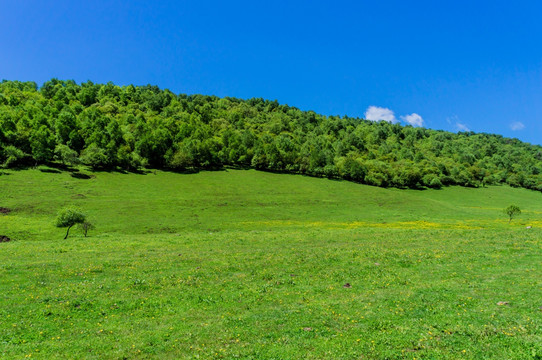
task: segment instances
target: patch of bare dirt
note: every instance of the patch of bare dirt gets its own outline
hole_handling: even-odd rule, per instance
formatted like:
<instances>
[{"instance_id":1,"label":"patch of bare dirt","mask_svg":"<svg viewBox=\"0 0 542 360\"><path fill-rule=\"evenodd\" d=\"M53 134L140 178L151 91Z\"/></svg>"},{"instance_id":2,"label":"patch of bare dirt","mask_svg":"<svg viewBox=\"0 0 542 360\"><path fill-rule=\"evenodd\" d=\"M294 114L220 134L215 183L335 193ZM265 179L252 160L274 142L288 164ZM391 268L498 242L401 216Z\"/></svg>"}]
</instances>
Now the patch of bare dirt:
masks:
<instances>
[{"instance_id":1,"label":"patch of bare dirt","mask_svg":"<svg viewBox=\"0 0 542 360\"><path fill-rule=\"evenodd\" d=\"M11 209L4 207L0 207L0 214L7 214L11 212Z\"/></svg>"},{"instance_id":2,"label":"patch of bare dirt","mask_svg":"<svg viewBox=\"0 0 542 360\"><path fill-rule=\"evenodd\" d=\"M6 242L10 242L11 240L10 238L4 235L0 235L0 243Z\"/></svg>"}]
</instances>

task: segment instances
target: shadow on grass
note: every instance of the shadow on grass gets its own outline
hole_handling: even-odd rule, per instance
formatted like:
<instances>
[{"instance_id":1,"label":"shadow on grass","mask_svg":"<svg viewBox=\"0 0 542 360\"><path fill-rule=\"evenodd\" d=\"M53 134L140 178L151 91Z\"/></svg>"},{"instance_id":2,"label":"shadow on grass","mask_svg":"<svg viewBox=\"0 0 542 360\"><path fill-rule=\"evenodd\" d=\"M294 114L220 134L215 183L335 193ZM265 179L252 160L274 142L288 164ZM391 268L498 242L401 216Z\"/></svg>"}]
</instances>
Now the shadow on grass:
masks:
<instances>
[{"instance_id":1,"label":"shadow on grass","mask_svg":"<svg viewBox=\"0 0 542 360\"><path fill-rule=\"evenodd\" d=\"M165 172L167 172L181 174L194 174L199 173L203 171L215 172L226 171L229 169L239 169L236 167L202 167L200 168L196 167L192 167L194 168L178 169L164 168L158 169ZM156 170L151 170L151 172L155 173L156 175Z\"/></svg>"},{"instance_id":2,"label":"shadow on grass","mask_svg":"<svg viewBox=\"0 0 542 360\"><path fill-rule=\"evenodd\" d=\"M74 178L79 179L87 180L92 178L95 177L90 175L78 172L73 172L69 175Z\"/></svg>"},{"instance_id":3,"label":"shadow on grass","mask_svg":"<svg viewBox=\"0 0 542 360\"><path fill-rule=\"evenodd\" d=\"M343 178L337 175L315 174L299 171L294 171L282 169L274 169L256 168L249 165L223 165L225 166L203 167L194 167L182 169L175 169L164 167L152 168L126 169L115 167L103 167L97 168L87 167L87 170L95 173L99 173L103 172L107 173L136 174L142 175L155 174L159 171L180 174L196 174L205 171L213 172L233 170L253 170L270 173L280 174L299 175L307 177L326 179L339 182L351 182L359 184L384 188L390 188L405 189L423 191L431 189L438 190L448 187L448 183L439 188L431 188L418 184L411 186L380 186L366 183L366 182ZM64 164L56 163L48 163L46 168L39 168L40 171L46 173L62 173L62 171L69 171L71 177L83 180L87 180L95 177L95 175L90 175L80 172L79 168L69 166ZM31 168L35 168L35 166L21 165L9 169L11 170L23 170ZM9 175L9 173L4 173L0 171L0 175ZM478 187L476 186L464 186L467 187Z\"/></svg>"},{"instance_id":4,"label":"shadow on grass","mask_svg":"<svg viewBox=\"0 0 542 360\"><path fill-rule=\"evenodd\" d=\"M131 174L146 175L156 170L154 169L132 169L110 168L88 168L88 171L90 171L94 173L112 173L127 174Z\"/></svg>"},{"instance_id":5,"label":"shadow on grass","mask_svg":"<svg viewBox=\"0 0 542 360\"><path fill-rule=\"evenodd\" d=\"M39 169L41 172L46 173L62 173L61 171L56 169L51 169L48 168L44 169Z\"/></svg>"}]
</instances>

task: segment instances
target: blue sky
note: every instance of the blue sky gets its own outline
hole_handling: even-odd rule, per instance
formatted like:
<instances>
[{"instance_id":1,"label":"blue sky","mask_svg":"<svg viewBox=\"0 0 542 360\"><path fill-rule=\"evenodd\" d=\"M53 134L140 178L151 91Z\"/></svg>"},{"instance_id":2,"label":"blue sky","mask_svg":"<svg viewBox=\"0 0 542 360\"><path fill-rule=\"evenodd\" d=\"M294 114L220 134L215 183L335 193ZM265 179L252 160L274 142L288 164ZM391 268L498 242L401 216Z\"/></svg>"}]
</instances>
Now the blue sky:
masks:
<instances>
[{"instance_id":1,"label":"blue sky","mask_svg":"<svg viewBox=\"0 0 542 360\"><path fill-rule=\"evenodd\" d=\"M339 1L122 1L18 1L0 2L0 79L43 82L53 77L78 81L113 82L120 85L135 84L154 84L177 93L196 93L245 98L260 97L325 114L378 118L451 131L468 130L501 134L537 144L542 143L542 1Z\"/></svg>"}]
</instances>

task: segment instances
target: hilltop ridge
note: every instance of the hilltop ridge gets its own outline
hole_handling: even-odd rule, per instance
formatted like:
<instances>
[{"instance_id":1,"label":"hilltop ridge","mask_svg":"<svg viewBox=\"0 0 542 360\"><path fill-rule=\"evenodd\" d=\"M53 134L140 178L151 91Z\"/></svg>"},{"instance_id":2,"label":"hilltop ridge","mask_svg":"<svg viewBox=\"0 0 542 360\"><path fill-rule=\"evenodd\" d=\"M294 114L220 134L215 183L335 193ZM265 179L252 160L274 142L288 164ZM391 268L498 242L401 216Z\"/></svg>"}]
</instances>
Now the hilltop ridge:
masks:
<instances>
[{"instance_id":1,"label":"hilltop ridge","mask_svg":"<svg viewBox=\"0 0 542 360\"><path fill-rule=\"evenodd\" d=\"M176 94L151 85L143 86L84 83L52 79L39 88L34 82L4 81L0 84L0 162L6 167L56 162L71 165L79 162L97 169L116 169L135 170L141 167L159 168L180 171L191 171L229 166L343 179L383 187L416 188L424 187L439 188L447 185L476 186L505 183L515 187L542 190L542 147L497 135L469 132L456 133L348 117L326 116L267 100L255 98L246 100L228 97Z\"/></svg>"}]
</instances>

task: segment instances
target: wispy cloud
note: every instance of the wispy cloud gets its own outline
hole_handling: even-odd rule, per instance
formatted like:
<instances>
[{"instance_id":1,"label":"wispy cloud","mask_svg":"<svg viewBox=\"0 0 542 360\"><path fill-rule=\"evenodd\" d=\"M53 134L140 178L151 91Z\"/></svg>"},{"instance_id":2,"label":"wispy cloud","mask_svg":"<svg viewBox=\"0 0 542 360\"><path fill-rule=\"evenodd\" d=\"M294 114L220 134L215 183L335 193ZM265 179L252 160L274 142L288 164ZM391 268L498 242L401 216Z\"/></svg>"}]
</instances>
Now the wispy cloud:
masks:
<instances>
[{"instance_id":1,"label":"wispy cloud","mask_svg":"<svg viewBox=\"0 0 542 360\"><path fill-rule=\"evenodd\" d=\"M526 127L525 126L522 122L516 121L517 122L512 122L510 125L511 130L516 131L522 130Z\"/></svg>"},{"instance_id":2,"label":"wispy cloud","mask_svg":"<svg viewBox=\"0 0 542 360\"><path fill-rule=\"evenodd\" d=\"M459 122L457 122L456 121L455 126L458 131L462 131L466 132L470 131L470 130L467 125L464 124Z\"/></svg>"},{"instance_id":3,"label":"wispy cloud","mask_svg":"<svg viewBox=\"0 0 542 360\"><path fill-rule=\"evenodd\" d=\"M411 113L413 114L402 116L400 116L401 119L407 123L413 126L417 126L420 127L424 125L424 121L422 117L419 114L415 113Z\"/></svg>"},{"instance_id":4,"label":"wispy cloud","mask_svg":"<svg viewBox=\"0 0 542 360\"><path fill-rule=\"evenodd\" d=\"M397 120L395 116L393 111L387 108L385 108L374 106L369 106L366 111L365 114L365 119L373 121L381 121L379 120L387 121L393 123L397 122Z\"/></svg>"},{"instance_id":5,"label":"wispy cloud","mask_svg":"<svg viewBox=\"0 0 542 360\"><path fill-rule=\"evenodd\" d=\"M451 116L446 118L446 122L450 125L452 125L454 126L456 131L461 131L468 132L471 130L470 129L466 124L462 123L457 115L453 115Z\"/></svg>"},{"instance_id":6,"label":"wispy cloud","mask_svg":"<svg viewBox=\"0 0 542 360\"><path fill-rule=\"evenodd\" d=\"M446 122L450 125L459 121L459 117L457 115L453 115L451 116L446 118Z\"/></svg>"}]
</instances>

